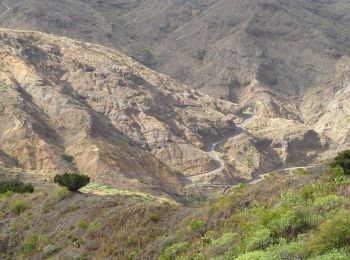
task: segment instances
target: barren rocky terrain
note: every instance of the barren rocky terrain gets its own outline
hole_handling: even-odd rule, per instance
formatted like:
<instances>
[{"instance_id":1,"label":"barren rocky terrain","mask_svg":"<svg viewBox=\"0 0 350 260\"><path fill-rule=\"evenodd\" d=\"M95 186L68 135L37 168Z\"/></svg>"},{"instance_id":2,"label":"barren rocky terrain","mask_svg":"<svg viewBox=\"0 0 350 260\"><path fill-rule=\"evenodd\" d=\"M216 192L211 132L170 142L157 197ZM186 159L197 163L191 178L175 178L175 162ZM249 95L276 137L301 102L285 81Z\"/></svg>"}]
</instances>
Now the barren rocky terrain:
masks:
<instances>
[{"instance_id":1,"label":"barren rocky terrain","mask_svg":"<svg viewBox=\"0 0 350 260\"><path fill-rule=\"evenodd\" d=\"M344 0L322 1L242 0L171 1L161 0L142 1L134 0L66 0L62 1L44 0L26 0L14 1L2 0L0 7L0 25L7 28L46 32L104 45L119 50L152 68L187 84L191 88L231 102L215 101L220 103L219 107L210 103L213 99L203 95L201 107L208 106L225 114L224 122L236 113L231 109L238 104L238 109L261 119L254 120L255 128L232 140L221 151L229 163L220 182L225 182L232 172L245 177L284 167L316 162L334 155L336 151L349 147L349 88L348 77L350 69L349 49L350 3ZM159 104L164 109L158 110L158 98L156 98L157 108L151 108L149 104L143 105L157 112L156 119L141 113L136 120L141 127L132 124L135 118L130 119L129 112L117 119L121 123L117 129L126 134L134 141L143 143L143 149L150 150L152 154L172 169L186 175L194 175L215 169L218 165L199 149L207 139L210 123L184 123L185 127L173 122L159 123L165 121L159 117L173 117L174 100ZM107 100L99 97L99 106L97 110L109 115L116 113ZM119 96L119 100L129 109L139 99L132 93ZM204 114L200 109L182 111L181 104L175 112L199 118ZM231 129L227 125L219 123L209 135L217 137L224 131ZM255 150L249 163L240 157L242 146L243 152ZM175 132L178 140L169 142L169 132ZM212 122L222 116L205 113ZM109 80L99 79L100 87ZM265 129L263 137L257 128ZM133 100L126 104L122 99L132 99ZM155 133L152 127L159 129L161 133ZM194 94L188 89L187 98ZM97 67L102 64L91 65Z\"/></svg>"},{"instance_id":2,"label":"barren rocky terrain","mask_svg":"<svg viewBox=\"0 0 350 260\"><path fill-rule=\"evenodd\" d=\"M1 150L1 157L3 164L13 166L17 165L28 170L34 170L53 176L56 172L79 171L90 175L94 180L127 188L142 186L172 191L181 189L183 181L181 176L201 173L215 168L216 164L202 149L205 145L206 140L212 140L235 130L234 121L237 117L238 109L237 105L201 94L166 76L156 73L121 53L107 48L40 33L20 32L1 30L0 43L1 47L0 86L1 126L0 130Z\"/></svg>"},{"instance_id":3,"label":"barren rocky terrain","mask_svg":"<svg viewBox=\"0 0 350 260\"><path fill-rule=\"evenodd\" d=\"M315 1L301 0L289 2L280 0L256 0L232 1L228 0L180 1L153 0L149 1L127 0L110 0L106 1L86 0L67 0L63 1L43 0L22 0L14 2L3 0L0 16L0 26L16 29L35 30L58 34L91 42L95 42L115 48L141 61L155 69L215 96L237 102L241 102L263 115L300 119L302 118L297 104L290 97L297 99L303 96L307 90L325 82L345 70L344 63L348 65L349 46L349 16L350 4L345 0L327 1ZM264 93L264 102L258 99Z\"/></svg>"}]
</instances>

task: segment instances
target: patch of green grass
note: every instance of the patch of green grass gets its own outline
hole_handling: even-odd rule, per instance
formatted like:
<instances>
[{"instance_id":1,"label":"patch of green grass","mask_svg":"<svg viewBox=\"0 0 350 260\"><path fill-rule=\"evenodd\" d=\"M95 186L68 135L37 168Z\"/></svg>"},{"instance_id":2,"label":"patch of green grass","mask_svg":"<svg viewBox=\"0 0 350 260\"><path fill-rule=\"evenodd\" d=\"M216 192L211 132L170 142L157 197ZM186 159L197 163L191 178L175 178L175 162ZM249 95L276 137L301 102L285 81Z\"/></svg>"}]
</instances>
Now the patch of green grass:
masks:
<instances>
[{"instance_id":1,"label":"patch of green grass","mask_svg":"<svg viewBox=\"0 0 350 260\"><path fill-rule=\"evenodd\" d=\"M13 211L18 215L19 215L25 211L28 207L27 203L26 202L26 201L21 200L17 200L13 202Z\"/></svg>"},{"instance_id":2,"label":"patch of green grass","mask_svg":"<svg viewBox=\"0 0 350 260\"><path fill-rule=\"evenodd\" d=\"M298 169L294 174L298 176L306 176L310 175L310 172L305 169Z\"/></svg>"},{"instance_id":3,"label":"patch of green grass","mask_svg":"<svg viewBox=\"0 0 350 260\"><path fill-rule=\"evenodd\" d=\"M142 251L138 249L132 251L128 254L128 258L126 259L131 260L139 259L140 254L141 256Z\"/></svg>"},{"instance_id":4,"label":"patch of green grass","mask_svg":"<svg viewBox=\"0 0 350 260\"><path fill-rule=\"evenodd\" d=\"M202 228L204 223L203 222L203 221L198 219L194 219L190 221L189 226L192 231L198 231Z\"/></svg>"},{"instance_id":5,"label":"patch of green grass","mask_svg":"<svg viewBox=\"0 0 350 260\"><path fill-rule=\"evenodd\" d=\"M160 215L156 213L151 213L148 215L148 219L149 219L154 222L156 222L160 219Z\"/></svg>"},{"instance_id":6,"label":"patch of green grass","mask_svg":"<svg viewBox=\"0 0 350 260\"><path fill-rule=\"evenodd\" d=\"M92 222L94 223L90 223L87 228L87 232L90 237L94 236L96 233L97 232L101 229L102 226L101 223L97 222Z\"/></svg>"},{"instance_id":7,"label":"patch of green grass","mask_svg":"<svg viewBox=\"0 0 350 260\"><path fill-rule=\"evenodd\" d=\"M77 223L78 227L85 229L88 228L89 224L86 220L81 219L77 221L79 222Z\"/></svg>"},{"instance_id":8,"label":"patch of green grass","mask_svg":"<svg viewBox=\"0 0 350 260\"><path fill-rule=\"evenodd\" d=\"M79 209L80 207L80 206L75 204L71 204L67 207L72 211L75 211Z\"/></svg>"},{"instance_id":9,"label":"patch of green grass","mask_svg":"<svg viewBox=\"0 0 350 260\"><path fill-rule=\"evenodd\" d=\"M39 237L36 235L30 235L28 239L23 242L22 247L22 254L26 257L28 257L35 253L35 250L36 252Z\"/></svg>"},{"instance_id":10,"label":"patch of green grass","mask_svg":"<svg viewBox=\"0 0 350 260\"><path fill-rule=\"evenodd\" d=\"M64 200L62 199L68 198L71 194L69 190L67 189L69 188L64 187L60 188L59 190L57 190L56 194L59 201Z\"/></svg>"}]
</instances>

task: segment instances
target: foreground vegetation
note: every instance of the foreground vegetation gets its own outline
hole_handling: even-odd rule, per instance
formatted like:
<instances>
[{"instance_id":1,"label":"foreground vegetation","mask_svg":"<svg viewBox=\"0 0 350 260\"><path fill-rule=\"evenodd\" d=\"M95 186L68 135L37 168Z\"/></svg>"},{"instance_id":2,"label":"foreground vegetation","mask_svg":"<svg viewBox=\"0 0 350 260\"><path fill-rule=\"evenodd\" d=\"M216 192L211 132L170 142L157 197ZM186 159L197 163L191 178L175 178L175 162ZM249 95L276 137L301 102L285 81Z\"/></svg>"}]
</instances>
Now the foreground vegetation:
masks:
<instances>
[{"instance_id":1,"label":"foreground vegetation","mask_svg":"<svg viewBox=\"0 0 350 260\"><path fill-rule=\"evenodd\" d=\"M14 181L1 181L0 184L0 194L8 192L23 193L29 192L30 193L34 192L34 187L29 183L27 184L20 181L12 180Z\"/></svg>"},{"instance_id":2,"label":"foreground vegetation","mask_svg":"<svg viewBox=\"0 0 350 260\"><path fill-rule=\"evenodd\" d=\"M1 259L31 258L74 259L157 259L161 260L186 259L200 260L205 259L223 260L236 259L240 260L307 259L327 260L332 259L350 259L350 181L344 161L348 159L342 153L330 167L326 166L317 168L309 172L301 171L291 176L272 175L263 182L256 185L239 186L229 194L207 201L197 201L197 207L187 207L166 201L158 201L149 196L147 200L138 194L117 192L106 196L68 192L67 188L56 189L54 193L39 191L29 195L13 194L2 196L0 200L1 223L0 244L5 249L0 254Z\"/></svg>"}]
</instances>

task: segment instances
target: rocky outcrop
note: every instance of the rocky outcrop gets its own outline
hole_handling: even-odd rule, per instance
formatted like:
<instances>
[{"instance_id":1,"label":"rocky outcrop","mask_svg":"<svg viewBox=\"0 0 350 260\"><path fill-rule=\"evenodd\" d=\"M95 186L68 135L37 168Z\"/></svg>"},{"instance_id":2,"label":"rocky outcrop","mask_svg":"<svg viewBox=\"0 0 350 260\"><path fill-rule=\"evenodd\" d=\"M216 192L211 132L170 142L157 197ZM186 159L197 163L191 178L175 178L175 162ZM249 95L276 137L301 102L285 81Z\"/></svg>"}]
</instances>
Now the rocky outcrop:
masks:
<instances>
[{"instance_id":1,"label":"rocky outcrop","mask_svg":"<svg viewBox=\"0 0 350 260\"><path fill-rule=\"evenodd\" d=\"M271 119L267 118L255 117L245 126L243 133L228 140L220 149L226 162L228 169L242 177L250 180L254 175L266 173L271 171L292 166L303 166L312 164L318 161L328 146L328 139L320 135L311 128L296 121L279 118Z\"/></svg>"},{"instance_id":2,"label":"rocky outcrop","mask_svg":"<svg viewBox=\"0 0 350 260\"><path fill-rule=\"evenodd\" d=\"M331 150L339 151L350 147L350 70L349 66L346 71L337 76L325 85L321 85L307 92L302 101L301 110L304 116L305 123L313 126L316 131L323 135L327 136L331 141Z\"/></svg>"}]
</instances>

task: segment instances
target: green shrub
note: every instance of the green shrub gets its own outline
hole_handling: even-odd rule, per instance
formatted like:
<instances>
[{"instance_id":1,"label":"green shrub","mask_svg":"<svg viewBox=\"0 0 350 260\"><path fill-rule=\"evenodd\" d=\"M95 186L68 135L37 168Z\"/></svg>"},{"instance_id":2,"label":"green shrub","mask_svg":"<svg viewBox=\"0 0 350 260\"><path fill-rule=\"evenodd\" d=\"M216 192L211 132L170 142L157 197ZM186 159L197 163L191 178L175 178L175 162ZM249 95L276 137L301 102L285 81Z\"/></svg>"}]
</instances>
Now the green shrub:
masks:
<instances>
[{"instance_id":1,"label":"green shrub","mask_svg":"<svg viewBox=\"0 0 350 260\"><path fill-rule=\"evenodd\" d=\"M35 190L34 189L31 183L26 184L20 181L2 181L4 182L0 182L0 193L5 193L9 191L17 193L31 193Z\"/></svg>"},{"instance_id":2,"label":"green shrub","mask_svg":"<svg viewBox=\"0 0 350 260\"><path fill-rule=\"evenodd\" d=\"M198 231L202 228L203 224L203 221L201 220L197 220L193 219L195 220L191 220L189 224L189 228L190 227L192 231Z\"/></svg>"},{"instance_id":3,"label":"green shrub","mask_svg":"<svg viewBox=\"0 0 350 260\"><path fill-rule=\"evenodd\" d=\"M7 191L7 192L1 194L0 192L0 198L8 198L13 196L14 194L15 193L11 191Z\"/></svg>"},{"instance_id":4,"label":"green shrub","mask_svg":"<svg viewBox=\"0 0 350 260\"><path fill-rule=\"evenodd\" d=\"M237 237L237 234L233 233L224 233L219 239L212 241L212 247L214 250L215 254L223 254L228 252L233 246L233 244Z\"/></svg>"},{"instance_id":5,"label":"green shrub","mask_svg":"<svg viewBox=\"0 0 350 260\"><path fill-rule=\"evenodd\" d=\"M204 243L208 244L212 244L212 243L215 239L216 235L215 231L209 230L211 231L207 231L205 235L201 237L201 239Z\"/></svg>"},{"instance_id":6,"label":"green shrub","mask_svg":"<svg viewBox=\"0 0 350 260\"><path fill-rule=\"evenodd\" d=\"M349 175L350 175L350 150L347 150L340 153L335 157L334 161L331 165L331 167L340 167L344 170L344 174Z\"/></svg>"},{"instance_id":7,"label":"green shrub","mask_svg":"<svg viewBox=\"0 0 350 260\"><path fill-rule=\"evenodd\" d=\"M35 252L38 242L38 236L34 235L30 235L30 237L26 240L23 242L22 247L22 253L27 257L31 255Z\"/></svg>"},{"instance_id":8,"label":"green shrub","mask_svg":"<svg viewBox=\"0 0 350 260\"><path fill-rule=\"evenodd\" d=\"M160 255L159 260L173 260L177 257L184 253L188 250L190 244L187 242L181 242L172 245L163 250L162 254Z\"/></svg>"},{"instance_id":9,"label":"green shrub","mask_svg":"<svg viewBox=\"0 0 350 260\"><path fill-rule=\"evenodd\" d=\"M264 228L257 230L252 236L248 237L248 238L246 242L246 250L248 251L252 251L260 249L265 249L269 244L273 242L270 229L266 228Z\"/></svg>"},{"instance_id":10,"label":"green shrub","mask_svg":"<svg viewBox=\"0 0 350 260\"><path fill-rule=\"evenodd\" d=\"M234 260L276 260L279 258L274 258L269 252L259 251L255 251L240 255Z\"/></svg>"},{"instance_id":11,"label":"green shrub","mask_svg":"<svg viewBox=\"0 0 350 260\"><path fill-rule=\"evenodd\" d=\"M336 183L342 183L344 181L344 177L345 173L343 168L339 166L334 166L336 167L330 167L329 170L329 174L332 181Z\"/></svg>"},{"instance_id":12,"label":"green shrub","mask_svg":"<svg viewBox=\"0 0 350 260\"><path fill-rule=\"evenodd\" d=\"M194 260L206 260L207 259L204 255L203 253L198 253L194 258Z\"/></svg>"},{"instance_id":13,"label":"green shrub","mask_svg":"<svg viewBox=\"0 0 350 260\"><path fill-rule=\"evenodd\" d=\"M311 259L312 260L347 260L349 259L349 255L347 254L345 250L333 250L332 252L322 255L316 257Z\"/></svg>"},{"instance_id":14,"label":"green shrub","mask_svg":"<svg viewBox=\"0 0 350 260\"><path fill-rule=\"evenodd\" d=\"M62 200L68 197L69 197L70 193L70 192L67 187L64 187L60 188L58 191L57 189L56 195L57 193L58 200Z\"/></svg>"},{"instance_id":15,"label":"green shrub","mask_svg":"<svg viewBox=\"0 0 350 260\"><path fill-rule=\"evenodd\" d=\"M308 254L308 248L305 248L306 242L302 239L299 238L302 236L299 236L298 240L288 243L285 239L284 241L280 239L279 243L268 248L267 251L272 255L270 256L274 259L306 259Z\"/></svg>"},{"instance_id":16,"label":"green shrub","mask_svg":"<svg viewBox=\"0 0 350 260\"><path fill-rule=\"evenodd\" d=\"M84 229L88 227L89 225L87 221L85 220L80 219L78 222L79 223L77 223L80 228L84 228Z\"/></svg>"},{"instance_id":17,"label":"green shrub","mask_svg":"<svg viewBox=\"0 0 350 260\"><path fill-rule=\"evenodd\" d=\"M130 260L139 259L139 255L140 256L142 252L138 249L132 251L128 254L128 258L126 259Z\"/></svg>"},{"instance_id":18,"label":"green shrub","mask_svg":"<svg viewBox=\"0 0 350 260\"><path fill-rule=\"evenodd\" d=\"M273 238L286 237L296 237L300 233L306 230L309 225L309 216L307 210L301 204L301 208L280 207L273 209L263 211L260 214L260 218L261 224L271 230L271 235Z\"/></svg>"},{"instance_id":19,"label":"green shrub","mask_svg":"<svg viewBox=\"0 0 350 260\"><path fill-rule=\"evenodd\" d=\"M323 223L321 225L318 231L314 235L311 243L315 250L313 250L317 252L322 254L334 249L338 249L347 246L350 240L350 210L341 210L329 219Z\"/></svg>"},{"instance_id":20,"label":"green shrub","mask_svg":"<svg viewBox=\"0 0 350 260\"><path fill-rule=\"evenodd\" d=\"M52 244L50 244L46 245L44 248L43 246L43 251L42 249L44 255L46 256L52 254L57 251L57 247L56 246Z\"/></svg>"},{"instance_id":21,"label":"green shrub","mask_svg":"<svg viewBox=\"0 0 350 260\"><path fill-rule=\"evenodd\" d=\"M28 206L26 202L22 200L18 200L13 203L13 209L16 214L19 215L23 212L28 208Z\"/></svg>"},{"instance_id":22,"label":"green shrub","mask_svg":"<svg viewBox=\"0 0 350 260\"><path fill-rule=\"evenodd\" d=\"M317 198L316 198L313 204L313 206L317 211L321 213L325 213L335 209L337 209L341 208L344 204L344 198L336 195L330 195L325 196Z\"/></svg>"},{"instance_id":23,"label":"green shrub","mask_svg":"<svg viewBox=\"0 0 350 260\"><path fill-rule=\"evenodd\" d=\"M155 213L150 213L148 216L148 218L152 221L157 222L160 218L159 214Z\"/></svg>"},{"instance_id":24,"label":"green shrub","mask_svg":"<svg viewBox=\"0 0 350 260\"><path fill-rule=\"evenodd\" d=\"M54 178L54 182L62 186L66 187L71 191L77 191L81 188L87 185L90 181L90 177L83 175L75 173L66 173L62 175L56 175Z\"/></svg>"},{"instance_id":25,"label":"green shrub","mask_svg":"<svg viewBox=\"0 0 350 260\"><path fill-rule=\"evenodd\" d=\"M176 242L176 237L171 236L169 237L164 237L162 241L161 242L163 249L168 247L172 245Z\"/></svg>"}]
</instances>

